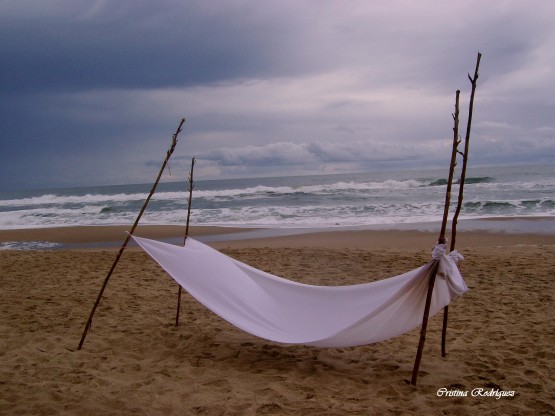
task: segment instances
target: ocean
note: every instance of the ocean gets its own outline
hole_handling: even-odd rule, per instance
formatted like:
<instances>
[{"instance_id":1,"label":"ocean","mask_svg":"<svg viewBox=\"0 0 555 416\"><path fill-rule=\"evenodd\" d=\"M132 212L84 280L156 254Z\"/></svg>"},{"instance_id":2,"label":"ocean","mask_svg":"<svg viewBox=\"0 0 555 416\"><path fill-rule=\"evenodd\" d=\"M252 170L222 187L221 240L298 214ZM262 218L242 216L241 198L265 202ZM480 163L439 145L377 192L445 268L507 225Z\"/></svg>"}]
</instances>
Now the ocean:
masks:
<instances>
[{"instance_id":1,"label":"ocean","mask_svg":"<svg viewBox=\"0 0 555 416\"><path fill-rule=\"evenodd\" d=\"M392 226L441 221L448 173L446 169L305 176L216 180L199 180L194 183L191 217L191 225L199 225L281 228L308 228ZM132 225L153 184L134 184L0 193L0 230L12 229L91 225ZM555 217L555 166L535 166L471 168L467 171L463 205L459 219L472 219L498 217ZM185 224L188 192L188 181L178 182L161 182L142 219L140 224ZM458 184L453 185L451 213L454 211L458 193Z\"/></svg>"}]
</instances>

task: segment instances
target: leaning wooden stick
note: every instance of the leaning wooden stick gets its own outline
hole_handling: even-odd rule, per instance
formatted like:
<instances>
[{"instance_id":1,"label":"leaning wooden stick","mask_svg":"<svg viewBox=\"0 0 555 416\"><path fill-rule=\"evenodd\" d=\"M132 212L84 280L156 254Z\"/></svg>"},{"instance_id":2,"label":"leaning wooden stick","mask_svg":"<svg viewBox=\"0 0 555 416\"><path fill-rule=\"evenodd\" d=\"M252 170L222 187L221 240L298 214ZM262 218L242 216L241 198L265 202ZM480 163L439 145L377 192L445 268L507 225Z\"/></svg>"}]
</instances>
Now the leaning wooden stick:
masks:
<instances>
[{"instance_id":1,"label":"leaning wooden stick","mask_svg":"<svg viewBox=\"0 0 555 416\"><path fill-rule=\"evenodd\" d=\"M455 112L453 115L454 122L453 133L453 142L449 173L445 198L444 210L440 233L438 240L438 244L444 244L446 241L445 236L450 206L451 193L457 154L460 142L458 129L459 125L459 108L460 90L456 90L456 95Z\"/></svg>"},{"instance_id":2,"label":"leaning wooden stick","mask_svg":"<svg viewBox=\"0 0 555 416\"><path fill-rule=\"evenodd\" d=\"M432 295L436 277L439 264L439 260L433 260L430 264L431 269L430 270L428 288L422 323L419 342L412 375L411 382L412 385L416 385L417 378L424 345L426 336L427 326L429 318L429 314L431 303Z\"/></svg>"},{"instance_id":3,"label":"leaning wooden stick","mask_svg":"<svg viewBox=\"0 0 555 416\"><path fill-rule=\"evenodd\" d=\"M470 81L472 86L469 107L469 113L465 138L464 153L457 152L463 156L463 161L461 171L461 175L459 183L459 189L457 205L453 218L452 223L450 251L455 249L458 218L462 207L466 174L468 156L473 110L474 99L477 83L479 66L481 58L481 53L478 53L474 76L473 78L468 75ZM448 317L448 306L445 306L444 311L442 329L441 354L443 358L446 356L446 336Z\"/></svg>"},{"instance_id":4,"label":"leaning wooden stick","mask_svg":"<svg viewBox=\"0 0 555 416\"><path fill-rule=\"evenodd\" d=\"M88 332L92 324L92 320L109 280L115 269L123 253L145 210L151 198L155 191L168 162L176 147L178 135L182 131L182 127L185 122L185 118L183 118L172 137L172 143L167 153L156 180L152 188L127 237L121 247L104 281L87 321L77 350L81 350Z\"/></svg>"},{"instance_id":5,"label":"leaning wooden stick","mask_svg":"<svg viewBox=\"0 0 555 416\"><path fill-rule=\"evenodd\" d=\"M452 183L456 164L457 150L460 143L458 132L459 118L459 103L460 91L456 90L456 96L455 113L453 114L454 122L453 130L454 134L448 179L445 200L444 210L438 242L438 244L445 244L446 240L445 237L450 205ZM411 384L416 385L417 377L425 340L430 307L433 290L437 273L437 269L440 261L434 260L429 276L428 289L424 311L418 348L412 375Z\"/></svg>"},{"instance_id":6,"label":"leaning wooden stick","mask_svg":"<svg viewBox=\"0 0 555 416\"><path fill-rule=\"evenodd\" d=\"M482 54L478 53L474 76L473 79L468 73L468 77L472 86L469 107L469 111L466 132L464 153L462 153L463 159L457 205L455 213L452 221L451 244L450 251L454 250L456 239L457 221L462 207L464 186L466 176L466 172L469 148L470 134L472 122L474 100L477 83L479 66Z\"/></svg>"},{"instance_id":7,"label":"leaning wooden stick","mask_svg":"<svg viewBox=\"0 0 555 416\"><path fill-rule=\"evenodd\" d=\"M456 159L458 151L458 146L461 141L459 138L459 113L460 105L459 107L460 90L456 90L456 95L455 112L453 115L454 120L452 153L450 167L449 176L447 186L443 220L439 240L438 238L438 243L442 244L446 243L445 235L447 222L450 206L450 202L452 185L456 163ZM448 306L444 306L444 314L442 330L441 353L442 357L445 357L446 353L445 345L446 343L447 318L448 314Z\"/></svg>"},{"instance_id":8,"label":"leaning wooden stick","mask_svg":"<svg viewBox=\"0 0 555 416\"><path fill-rule=\"evenodd\" d=\"M472 84L472 90L469 107L469 112L465 143L465 149L463 155L463 164L459 192L459 196L457 208L453 222L452 232L451 251L454 250L455 244L454 242L456 234L456 220L461 209L466 168L466 163L468 156L468 145L470 137L470 130L472 118L473 103L476 86L476 81L478 78L478 70L481 57L481 53L478 53L477 61L474 78L468 76ZM431 299L435 282L439 261L435 260L432 263L432 268L429 276L428 291L424 311L422 324L419 344L416 357L412 375L411 384L416 386L417 377L425 340L429 311L431 303ZM442 222L442 232L440 232L440 240L444 235L444 228ZM447 319L444 315L443 327L446 328ZM454 162L452 157L451 166L454 169ZM444 216L443 221L446 222L446 216ZM444 337L446 336L442 334L442 343Z\"/></svg>"},{"instance_id":9,"label":"leaning wooden stick","mask_svg":"<svg viewBox=\"0 0 555 416\"><path fill-rule=\"evenodd\" d=\"M189 190L188 205L186 222L186 226L184 240L184 246L189 234L189 230L190 216L192 204L192 192L194 187L193 180L193 174L195 162L195 158L193 157L191 162L191 166L189 178ZM182 288L179 284L178 290L177 309L176 314L175 327L179 326L179 321L181 300Z\"/></svg>"}]
</instances>

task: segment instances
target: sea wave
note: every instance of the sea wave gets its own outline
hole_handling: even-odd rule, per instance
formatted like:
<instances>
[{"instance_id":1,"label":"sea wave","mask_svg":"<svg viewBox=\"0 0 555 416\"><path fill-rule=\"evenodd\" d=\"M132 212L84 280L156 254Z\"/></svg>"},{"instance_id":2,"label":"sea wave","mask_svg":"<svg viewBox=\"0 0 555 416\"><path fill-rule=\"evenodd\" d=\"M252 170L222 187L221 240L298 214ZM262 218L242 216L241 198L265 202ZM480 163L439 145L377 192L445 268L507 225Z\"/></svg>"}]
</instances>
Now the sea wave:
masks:
<instances>
[{"instance_id":1,"label":"sea wave","mask_svg":"<svg viewBox=\"0 0 555 416\"><path fill-rule=\"evenodd\" d=\"M484 177L466 177L464 181L465 185L483 183L488 183L493 181L493 178L486 176ZM461 183L460 178L459 179L454 182L458 184L460 184Z\"/></svg>"},{"instance_id":2,"label":"sea wave","mask_svg":"<svg viewBox=\"0 0 555 416\"><path fill-rule=\"evenodd\" d=\"M64 245L61 244L47 241L10 241L6 242L0 242L0 251L5 250L13 250L24 251L31 250L35 251L40 250L51 250L60 248Z\"/></svg>"},{"instance_id":3,"label":"sea wave","mask_svg":"<svg viewBox=\"0 0 555 416\"><path fill-rule=\"evenodd\" d=\"M425 185L424 181L411 179L402 181L392 180L386 180L382 182L340 182L328 184L297 186L268 186L262 185L244 188L221 189L215 190L205 190L199 189L194 191L194 199L203 198L209 200L218 200L234 198L252 199L276 197L299 194L324 196L330 194L360 192L382 190L398 190L415 188ZM107 203L112 204L145 201L147 193L90 194L80 195L61 195L49 193L43 195L25 198L0 200L0 208L28 207L37 206L58 206L68 204L100 204ZM187 196L187 191L174 191L158 192L153 195L153 201L183 201Z\"/></svg>"},{"instance_id":4,"label":"sea wave","mask_svg":"<svg viewBox=\"0 0 555 416\"><path fill-rule=\"evenodd\" d=\"M262 205L252 204L237 206L216 206L192 209L192 224L197 225L311 227L350 226L436 221L441 218L443 207L442 202L414 201L383 201L358 200L354 203L333 204L277 205ZM105 207L85 206L78 209L69 209L60 207L38 208L3 213L0 217L0 229L29 228L61 226L130 224L136 219L137 211L127 207L120 207L116 210ZM521 200L503 201L489 200L464 202L461 218L481 218L499 216L555 216L555 201L551 199ZM182 224L186 216L185 206L180 209L150 209L145 214L141 222L149 224Z\"/></svg>"},{"instance_id":5,"label":"sea wave","mask_svg":"<svg viewBox=\"0 0 555 416\"><path fill-rule=\"evenodd\" d=\"M486 176L484 177L466 177L465 180L465 185L484 183L488 183L493 181L493 178ZM430 184L429 182L429 186L445 186L449 183L447 178L439 178L441 179L433 180ZM452 182L458 186L461 182L460 178L456 179Z\"/></svg>"},{"instance_id":6,"label":"sea wave","mask_svg":"<svg viewBox=\"0 0 555 416\"><path fill-rule=\"evenodd\" d=\"M246 179L219 181L201 181L195 184L192 205L192 224L211 225L302 227L326 227L332 225L351 226L435 221L442 217L446 180L442 175L427 171L415 172L391 172L376 174L329 175L309 177ZM0 194L0 229L29 228L80 225L105 225L128 224L133 222L147 196L148 185L119 185L113 186ZM499 216L555 216L555 182L551 170L543 168L533 171L529 169L502 169L478 171L467 178L461 218L481 218ZM160 184L141 222L151 224L183 224L186 215L188 193L186 183ZM459 186L455 183L453 187L453 204Z\"/></svg>"},{"instance_id":7,"label":"sea wave","mask_svg":"<svg viewBox=\"0 0 555 416\"><path fill-rule=\"evenodd\" d=\"M124 202L145 200L146 194L123 194L97 194L75 195L66 195L46 194L38 196L25 198L0 200L0 207L23 207L40 205L41 206L55 206L67 204L95 204L109 202Z\"/></svg>"}]
</instances>

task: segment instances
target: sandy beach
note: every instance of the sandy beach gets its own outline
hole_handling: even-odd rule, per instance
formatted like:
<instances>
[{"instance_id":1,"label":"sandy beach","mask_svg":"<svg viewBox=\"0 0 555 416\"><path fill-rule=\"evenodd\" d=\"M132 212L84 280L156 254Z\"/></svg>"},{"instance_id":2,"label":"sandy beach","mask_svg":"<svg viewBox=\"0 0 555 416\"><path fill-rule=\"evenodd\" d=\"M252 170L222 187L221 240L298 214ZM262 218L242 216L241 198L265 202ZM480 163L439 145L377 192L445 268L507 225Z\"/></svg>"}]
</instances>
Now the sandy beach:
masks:
<instances>
[{"instance_id":1,"label":"sandy beach","mask_svg":"<svg viewBox=\"0 0 555 416\"><path fill-rule=\"evenodd\" d=\"M417 386L409 385L420 329L384 342L355 348L327 349L276 344L256 338L229 325L184 293L182 300L180 327L174 327L178 286L143 252L133 247L124 253L103 297L82 351L76 351L86 320L117 251L112 247L42 251L0 251L1 288L0 317L0 415L261 415L265 414L326 415L362 414L367 415L439 414L452 415L534 415L555 413L553 298L555 282L555 235L468 231L457 235L457 248L466 258L459 266L470 290L450 306L446 358L440 357L441 314L431 318ZM232 240L209 243L225 253L258 268L304 283L330 285L354 284L390 277L427 263L436 235L429 232L394 230L359 230L300 234L270 238ZM76 227L61 229L0 231L0 241L45 240L79 244L123 240L125 227ZM155 238L179 237L184 230L173 227L144 227L138 234ZM192 235L238 233L240 229L193 228Z\"/></svg>"}]
</instances>

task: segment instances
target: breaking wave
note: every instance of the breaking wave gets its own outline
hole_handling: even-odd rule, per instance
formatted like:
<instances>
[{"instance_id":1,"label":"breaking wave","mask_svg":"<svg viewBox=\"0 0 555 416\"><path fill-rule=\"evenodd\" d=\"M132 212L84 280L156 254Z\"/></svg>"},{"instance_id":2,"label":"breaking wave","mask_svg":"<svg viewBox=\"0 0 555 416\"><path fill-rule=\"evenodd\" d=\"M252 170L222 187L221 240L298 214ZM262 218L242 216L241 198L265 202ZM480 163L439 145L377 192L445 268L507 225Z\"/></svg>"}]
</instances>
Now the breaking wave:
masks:
<instances>
[{"instance_id":1,"label":"breaking wave","mask_svg":"<svg viewBox=\"0 0 555 416\"><path fill-rule=\"evenodd\" d=\"M337 175L214 181L198 181L194 186L191 223L200 225L296 227L358 226L362 225L436 221L442 216L446 181L442 174L423 172ZM0 229L31 228L76 225L100 225L129 224L133 222L147 195L149 185L130 185L14 193L0 195ZM555 182L552 170L545 169L536 173L525 170L516 171L500 168L493 173L469 175L466 180L464 203L460 218L479 218L497 216L555 216ZM184 183L161 184L151 201L142 222L154 224L183 224L188 194ZM455 182L453 192L458 188Z\"/></svg>"}]
</instances>

